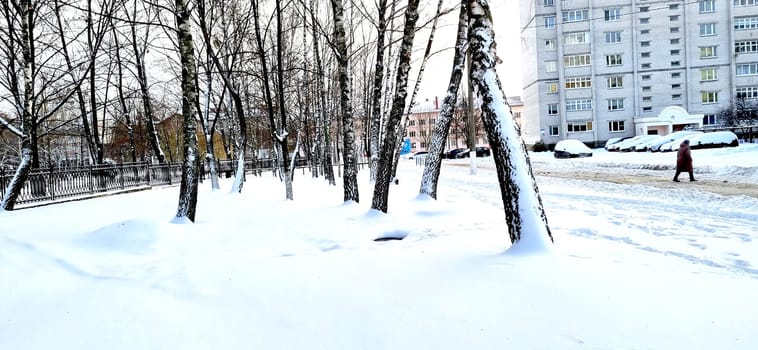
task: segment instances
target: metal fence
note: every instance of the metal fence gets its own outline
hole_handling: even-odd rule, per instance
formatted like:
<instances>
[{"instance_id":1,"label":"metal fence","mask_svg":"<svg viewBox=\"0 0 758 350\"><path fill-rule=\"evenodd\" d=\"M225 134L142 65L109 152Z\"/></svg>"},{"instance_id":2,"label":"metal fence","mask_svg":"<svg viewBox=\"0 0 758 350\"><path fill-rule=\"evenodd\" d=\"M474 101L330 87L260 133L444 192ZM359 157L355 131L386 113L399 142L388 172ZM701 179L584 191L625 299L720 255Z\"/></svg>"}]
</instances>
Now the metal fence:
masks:
<instances>
[{"instance_id":1,"label":"metal fence","mask_svg":"<svg viewBox=\"0 0 758 350\"><path fill-rule=\"evenodd\" d=\"M37 169L32 169L16 201L16 205L21 205L79 197L85 198L102 193L119 191L146 187L177 184L181 181L182 169L180 163L152 164L145 162L132 163L108 164L92 166ZM270 171L277 167L277 161L272 159L245 160L244 165L246 173ZM233 160L216 161L218 177L233 177L239 162ZM4 197L7 187L15 174L15 170L0 166L0 199ZM302 168L304 173L309 166L308 160L304 158L298 158L295 162L295 168ZM205 178L210 168L207 163L200 169L201 181ZM358 164L360 168L367 165L366 161Z\"/></svg>"}]
</instances>

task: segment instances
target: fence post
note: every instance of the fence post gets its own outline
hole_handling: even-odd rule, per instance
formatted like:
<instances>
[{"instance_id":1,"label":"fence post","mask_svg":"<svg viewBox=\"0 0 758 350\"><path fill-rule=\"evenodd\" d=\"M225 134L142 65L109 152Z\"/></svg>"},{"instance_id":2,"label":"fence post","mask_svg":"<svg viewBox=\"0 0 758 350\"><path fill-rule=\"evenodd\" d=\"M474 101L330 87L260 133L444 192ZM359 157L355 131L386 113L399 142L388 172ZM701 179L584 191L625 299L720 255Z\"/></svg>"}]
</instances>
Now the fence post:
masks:
<instances>
[{"instance_id":1,"label":"fence post","mask_svg":"<svg viewBox=\"0 0 758 350\"><path fill-rule=\"evenodd\" d=\"M152 165L147 161L144 162L146 171L146 177L147 185L151 185L151 170L152 170L150 165Z\"/></svg>"},{"instance_id":2,"label":"fence post","mask_svg":"<svg viewBox=\"0 0 758 350\"><path fill-rule=\"evenodd\" d=\"M55 199L55 188L54 173L54 169L52 165L50 165L49 168L50 170L49 175L48 186L50 190L50 199L53 200Z\"/></svg>"},{"instance_id":3,"label":"fence post","mask_svg":"<svg viewBox=\"0 0 758 350\"><path fill-rule=\"evenodd\" d=\"M120 171L120 183L122 191L125 187L124 178L124 171L123 162L121 162L119 167Z\"/></svg>"}]
</instances>

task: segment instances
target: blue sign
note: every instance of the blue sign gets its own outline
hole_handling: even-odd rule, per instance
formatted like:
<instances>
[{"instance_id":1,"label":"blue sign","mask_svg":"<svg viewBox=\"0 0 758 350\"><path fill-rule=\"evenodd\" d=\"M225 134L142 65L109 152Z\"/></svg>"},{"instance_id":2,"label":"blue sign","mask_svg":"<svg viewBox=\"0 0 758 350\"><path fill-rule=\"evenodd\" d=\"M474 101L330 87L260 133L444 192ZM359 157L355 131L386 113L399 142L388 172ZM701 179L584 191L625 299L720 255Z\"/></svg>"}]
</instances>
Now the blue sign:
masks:
<instances>
[{"instance_id":1,"label":"blue sign","mask_svg":"<svg viewBox=\"0 0 758 350\"><path fill-rule=\"evenodd\" d=\"M411 149L411 142L410 138L405 138L403 142L400 154L406 154L410 153Z\"/></svg>"}]
</instances>

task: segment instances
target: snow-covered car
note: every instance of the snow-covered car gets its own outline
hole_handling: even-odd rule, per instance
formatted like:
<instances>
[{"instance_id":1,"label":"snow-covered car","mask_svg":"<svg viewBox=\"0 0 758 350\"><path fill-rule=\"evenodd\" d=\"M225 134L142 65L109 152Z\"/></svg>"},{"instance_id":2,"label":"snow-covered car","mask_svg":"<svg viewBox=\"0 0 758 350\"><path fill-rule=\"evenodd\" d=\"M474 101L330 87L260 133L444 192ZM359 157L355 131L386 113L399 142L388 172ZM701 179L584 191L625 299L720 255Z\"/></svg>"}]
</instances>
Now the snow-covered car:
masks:
<instances>
[{"instance_id":1,"label":"snow-covered car","mask_svg":"<svg viewBox=\"0 0 758 350\"><path fill-rule=\"evenodd\" d=\"M610 145L605 148L609 151L619 151L619 147L624 147L628 144L636 142L637 140L646 135L638 135L624 140Z\"/></svg>"},{"instance_id":2,"label":"snow-covered car","mask_svg":"<svg viewBox=\"0 0 758 350\"><path fill-rule=\"evenodd\" d=\"M408 159L413 159L422 157L426 157L428 153L428 151L419 151L409 155Z\"/></svg>"},{"instance_id":3,"label":"snow-covered car","mask_svg":"<svg viewBox=\"0 0 758 350\"><path fill-rule=\"evenodd\" d=\"M667 135L661 136L659 138L652 141L647 144L647 150L653 152L658 152L663 145L671 142L680 141L687 137L698 134L703 134L699 131L681 130L683 131L677 131Z\"/></svg>"},{"instance_id":4,"label":"snow-covered car","mask_svg":"<svg viewBox=\"0 0 758 350\"><path fill-rule=\"evenodd\" d=\"M562 140L557 143L554 148L554 158L567 158L588 157L592 157L592 150L585 144L578 140Z\"/></svg>"},{"instance_id":5,"label":"snow-covered car","mask_svg":"<svg viewBox=\"0 0 758 350\"><path fill-rule=\"evenodd\" d=\"M718 131L714 132L704 133L689 138L690 142L690 148L694 149L719 148L724 147L737 147L739 143L738 137L732 131Z\"/></svg>"},{"instance_id":6,"label":"snow-covered car","mask_svg":"<svg viewBox=\"0 0 758 350\"><path fill-rule=\"evenodd\" d=\"M604 148L609 151L609 147L620 142L627 140L632 137L615 137L617 138L612 138L606 141Z\"/></svg>"},{"instance_id":7,"label":"snow-covered car","mask_svg":"<svg viewBox=\"0 0 758 350\"><path fill-rule=\"evenodd\" d=\"M616 150L619 151L624 152L637 151L639 146L639 151L643 151L644 146L649 142L659 137L658 135L641 135L627 141L622 142L621 144L617 146Z\"/></svg>"}]
</instances>

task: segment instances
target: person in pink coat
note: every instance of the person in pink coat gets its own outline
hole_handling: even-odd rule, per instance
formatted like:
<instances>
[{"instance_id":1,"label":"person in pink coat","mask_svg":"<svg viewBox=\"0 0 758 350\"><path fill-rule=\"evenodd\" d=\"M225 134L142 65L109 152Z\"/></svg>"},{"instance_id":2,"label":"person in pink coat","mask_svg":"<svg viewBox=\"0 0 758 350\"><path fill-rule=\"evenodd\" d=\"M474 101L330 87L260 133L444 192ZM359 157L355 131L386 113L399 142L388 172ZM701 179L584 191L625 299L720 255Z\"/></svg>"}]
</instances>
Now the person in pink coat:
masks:
<instances>
[{"instance_id":1,"label":"person in pink coat","mask_svg":"<svg viewBox=\"0 0 758 350\"><path fill-rule=\"evenodd\" d=\"M693 174L693 167L691 153L689 144L689 140L684 140L680 145L677 155L677 162L676 171L675 175L673 179L674 182L679 182L678 177L682 172L688 172L690 181L696 181Z\"/></svg>"}]
</instances>

